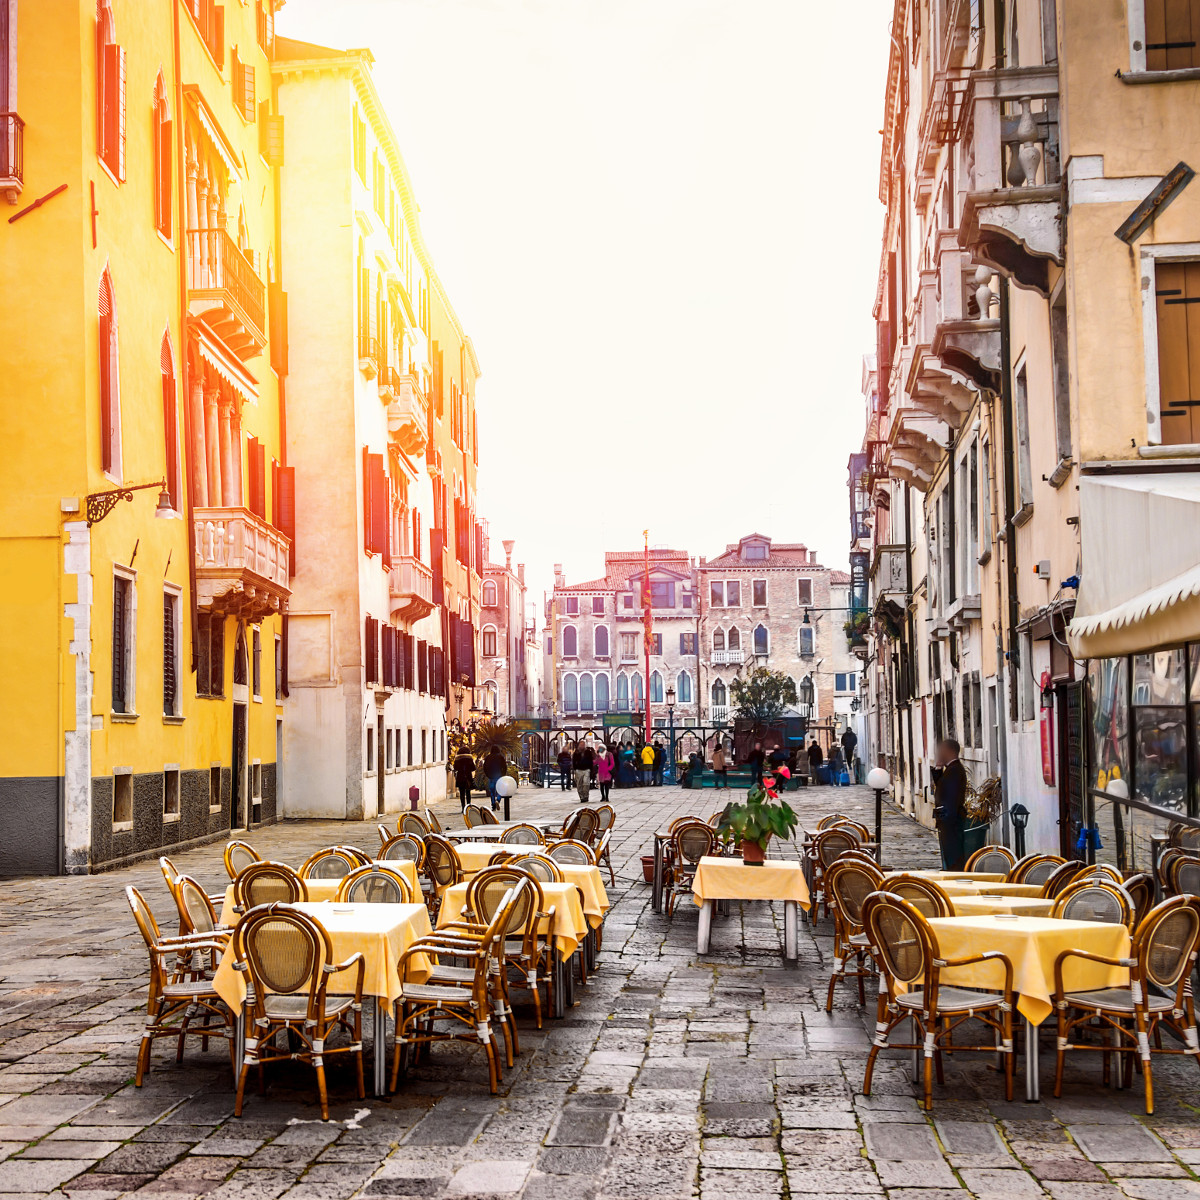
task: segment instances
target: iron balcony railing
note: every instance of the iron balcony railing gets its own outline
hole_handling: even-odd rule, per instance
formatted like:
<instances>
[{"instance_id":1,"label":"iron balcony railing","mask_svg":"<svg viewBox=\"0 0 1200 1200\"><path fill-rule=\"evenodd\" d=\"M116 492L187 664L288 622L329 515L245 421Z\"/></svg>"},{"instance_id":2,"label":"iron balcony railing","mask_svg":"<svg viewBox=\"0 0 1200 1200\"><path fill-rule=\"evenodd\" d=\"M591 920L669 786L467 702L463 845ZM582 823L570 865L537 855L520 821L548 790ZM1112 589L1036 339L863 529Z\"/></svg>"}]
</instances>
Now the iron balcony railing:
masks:
<instances>
[{"instance_id":1,"label":"iron balcony railing","mask_svg":"<svg viewBox=\"0 0 1200 1200\"><path fill-rule=\"evenodd\" d=\"M246 321L260 342L265 340L266 288L247 256L222 227L187 231L187 240L191 274L191 287L193 291L222 294L222 302Z\"/></svg>"},{"instance_id":2,"label":"iron balcony railing","mask_svg":"<svg viewBox=\"0 0 1200 1200\"><path fill-rule=\"evenodd\" d=\"M0 112L0 188L6 183L23 184L23 142L24 122L16 112Z\"/></svg>"}]
</instances>

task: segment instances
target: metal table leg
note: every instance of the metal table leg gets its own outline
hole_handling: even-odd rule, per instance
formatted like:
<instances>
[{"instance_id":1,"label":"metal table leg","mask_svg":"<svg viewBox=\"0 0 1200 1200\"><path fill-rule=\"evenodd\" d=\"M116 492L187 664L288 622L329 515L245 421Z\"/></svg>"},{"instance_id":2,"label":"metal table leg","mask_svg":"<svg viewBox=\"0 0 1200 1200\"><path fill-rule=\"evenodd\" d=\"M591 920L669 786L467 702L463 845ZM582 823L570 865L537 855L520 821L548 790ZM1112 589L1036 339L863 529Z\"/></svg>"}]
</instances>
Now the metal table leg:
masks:
<instances>
[{"instance_id":1,"label":"metal table leg","mask_svg":"<svg viewBox=\"0 0 1200 1200\"><path fill-rule=\"evenodd\" d=\"M384 1096L386 1092L386 1079L387 1057L386 1053L387 1003L385 998L373 997L374 1074L373 1085L375 1096Z\"/></svg>"},{"instance_id":2,"label":"metal table leg","mask_svg":"<svg viewBox=\"0 0 1200 1200\"><path fill-rule=\"evenodd\" d=\"M663 840L655 834L654 845L654 863L652 901L652 908L655 913L661 913L663 908Z\"/></svg>"},{"instance_id":3,"label":"metal table leg","mask_svg":"<svg viewBox=\"0 0 1200 1200\"><path fill-rule=\"evenodd\" d=\"M246 1028L245 1005L236 1015L235 1030L235 1041L234 1070L235 1086L239 1079L245 1055Z\"/></svg>"},{"instance_id":4,"label":"metal table leg","mask_svg":"<svg viewBox=\"0 0 1200 1200\"><path fill-rule=\"evenodd\" d=\"M1038 1040L1038 1027L1030 1022L1027 1018L1023 1018L1024 1023L1025 1043L1026 1097L1027 1102L1040 1102L1040 1070Z\"/></svg>"},{"instance_id":5,"label":"metal table leg","mask_svg":"<svg viewBox=\"0 0 1200 1200\"><path fill-rule=\"evenodd\" d=\"M910 1061L910 1077L913 1084L919 1086L923 1085L923 1052L916 1019L915 1016L909 1018L909 1026L910 1040L913 1045Z\"/></svg>"},{"instance_id":6,"label":"metal table leg","mask_svg":"<svg viewBox=\"0 0 1200 1200\"><path fill-rule=\"evenodd\" d=\"M701 955L708 953L710 944L713 912L713 901L704 899L700 907L697 938L697 953Z\"/></svg>"},{"instance_id":7,"label":"metal table leg","mask_svg":"<svg viewBox=\"0 0 1200 1200\"><path fill-rule=\"evenodd\" d=\"M578 967L577 958L582 950L578 948L564 963L564 1012L575 1005L576 975Z\"/></svg>"},{"instance_id":8,"label":"metal table leg","mask_svg":"<svg viewBox=\"0 0 1200 1200\"><path fill-rule=\"evenodd\" d=\"M566 1007L565 996L565 990L566 986L564 977L569 971L569 963L565 962L558 954L556 939L552 939L550 948L553 964L553 986L551 990L551 1016L560 1019L564 1016Z\"/></svg>"},{"instance_id":9,"label":"metal table leg","mask_svg":"<svg viewBox=\"0 0 1200 1200\"><path fill-rule=\"evenodd\" d=\"M798 904L792 900L786 900L784 906L785 927L784 932L784 957L785 963L794 965L798 957Z\"/></svg>"}]
</instances>

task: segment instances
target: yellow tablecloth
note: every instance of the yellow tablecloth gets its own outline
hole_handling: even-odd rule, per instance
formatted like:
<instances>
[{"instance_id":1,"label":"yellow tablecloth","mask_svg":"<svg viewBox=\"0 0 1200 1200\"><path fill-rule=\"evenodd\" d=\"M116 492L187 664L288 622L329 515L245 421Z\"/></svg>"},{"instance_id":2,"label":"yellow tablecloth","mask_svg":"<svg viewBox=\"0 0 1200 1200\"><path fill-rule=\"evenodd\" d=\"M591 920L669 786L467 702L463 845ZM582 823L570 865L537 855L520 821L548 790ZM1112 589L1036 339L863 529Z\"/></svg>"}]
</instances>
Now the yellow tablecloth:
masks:
<instances>
[{"instance_id":1,"label":"yellow tablecloth","mask_svg":"<svg viewBox=\"0 0 1200 1200\"><path fill-rule=\"evenodd\" d=\"M1049 917L1054 905L1054 900L1032 897L1004 895L992 896L986 895L950 896L955 915L960 916L979 916L1004 913L1035 917Z\"/></svg>"},{"instance_id":2,"label":"yellow tablecloth","mask_svg":"<svg viewBox=\"0 0 1200 1200\"><path fill-rule=\"evenodd\" d=\"M555 909L552 921L542 921L541 932L555 935L560 956L565 959L571 956L588 933L589 925L580 901L580 892L575 883L541 883L545 905ZM462 911L466 902L467 884L463 883L446 889L443 894L438 919L438 927L462 919Z\"/></svg>"},{"instance_id":3,"label":"yellow tablecloth","mask_svg":"<svg viewBox=\"0 0 1200 1200\"><path fill-rule=\"evenodd\" d=\"M1000 873L965 872L956 872L933 869L926 870L922 869L905 872L907 873L932 879L940 883L948 881L1002 882L1007 878L1006 874Z\"/></svg>"},{"instance_id":4,"label":"yellow tablecloth","mask_svg":"<svg viewBox=\"0 0 1200 1200\"><path fill-rule=\"evenodd\" d=\"M576 885L582 891L582 906L590 927L595 928L602 924L605 915L611 906L606 893L599 868L594 866L558 864L564 875L565 881Z\"/></svg>"},{"instance_id":5,"label":"yellow tablecloth","mask_svg":"<svg viewBox=\"0 0 1200 1200\"><path fill-rule=\"evenodd\" d=\"M400 984L398 965L400 956L415 941L432 930L425 904L355 904L346 912L334 912L336 906L328 902L308 902L295 907L317 919L330 935L335 961L342 962L355 953L362 953L365 961L364 994L385 998L390 1005L399 996ZM234 969L232 943L223 956L214 979L214 990L236 1011L240 1011L246 995L246 974ZM330 978L327 987L329 993L353 989L354 969Z\"/></svg>"},{"instance_id":6,"label":"yellow tablecloth","mask_svg":"<svg viewBox=\"0 0 1200 1200\"><path fill-rule=\"evenodd\" d=\"M1084 950L1114 958L1128 957L1131 937L1124 925L1032 917L956 917L931 919L930 924L937 936L940 958L954 959L985 951L1001 951L1012 961L1018 1011L1033 1024L1039 1024L1053 1013L1051 997L1054 987L1054 965L1058 955L1066 949ZM1070 990L1086 990L1128 984L1128 970L1074 960L1065 965L1065 983ZM1003 970L996 964L978 964L941 970L941 983L996 990L1003 986Z\"/></svg>"},{"instance_id":7,"label":"yellow tablecloth","mask_svg":"<svg viewBox=\"0 0 1200 1200\"><path fill-rule=\"evenodd\" d=\"M964 896L978 896L984 894L996 894L1008 897L1040 898L1042 894L1042 886L1034 884L1019 884L999 882L991 882L975 883L959 880L957 881L936 881L945 893L951 897Z\"/></svg>"},{"instance_id":8,"label":"yellow tablecloth","mask_svg":"<svg viewBox=\"0 0 1200 1200\"><path fill-rule=\"evenodd\" d=\"M761 900L794 901L807 909L811 902L801 863L769 859L760 866L748 866L739 860L706 856L699 861L693 885L694 900L698 906L709 900Z\"/></svg>"},{"instance_id":9,"label":"yellow tablecloth","mask_svg":"<svg viewBox=\"0 0 1200 1200\"><path fill-rule=\"evenodd\" d=\"M472 875L489 864L492 856L498 853L520 853L524 851L539 850L541 847L532 847L512 846L495 842L464 842L456 844L455 849L466 875Z\"/></svg>"},{"instance_id":10,"label":"yellow tablecloth","mask_svg":"<svg viewBox=\"0 0 1200 1200\"><path fill-rule=\"evenodd\" d=\"M335 899L341 879L310 879L305 881L309 902L331 901ZM395 860L380 864L396 871L406 879L412 891L415 900L420 898L420 887L415 864L410 860ZM227 887L219 919L221 924L229 926L235 925L239 915L234 911L233 884Z\"/></svg>"}]
</instances>

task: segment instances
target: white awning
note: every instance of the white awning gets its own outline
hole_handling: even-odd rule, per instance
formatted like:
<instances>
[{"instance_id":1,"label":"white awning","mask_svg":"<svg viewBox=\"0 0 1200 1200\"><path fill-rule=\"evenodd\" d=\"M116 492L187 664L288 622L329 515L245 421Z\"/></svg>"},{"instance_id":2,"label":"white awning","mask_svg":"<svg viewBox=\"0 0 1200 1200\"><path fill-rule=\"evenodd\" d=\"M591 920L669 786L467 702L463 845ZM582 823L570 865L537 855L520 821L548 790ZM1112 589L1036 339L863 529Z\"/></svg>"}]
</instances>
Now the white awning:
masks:
<instances>
[{"instance_id":1,"label":"white awning","mask_svg":"<svg viewBox=\"0 0 1200 1200\"><path fill-rule=\"evenodd\" d=\"M1120 656L1200 638L1200 472L1129 473L1099 476L1085 474L1080 479L1081 581L1076 609L1067 633L1072 652L1077 659Z\"/></svg>"}]
</instances>

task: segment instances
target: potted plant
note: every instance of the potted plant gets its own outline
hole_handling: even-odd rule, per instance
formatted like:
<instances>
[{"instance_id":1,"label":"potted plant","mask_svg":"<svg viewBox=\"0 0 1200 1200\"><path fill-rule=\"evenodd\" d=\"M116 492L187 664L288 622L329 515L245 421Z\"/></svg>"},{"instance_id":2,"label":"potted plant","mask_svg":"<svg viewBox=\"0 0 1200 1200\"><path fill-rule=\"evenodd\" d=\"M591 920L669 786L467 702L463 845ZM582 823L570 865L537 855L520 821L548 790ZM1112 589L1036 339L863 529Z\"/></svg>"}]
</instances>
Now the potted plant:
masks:
<instances>
[{"instance_id":1,"label":"potted plant","mask_svg":"<svg viewBox=\"0 0 1200 1200\"><path fill-rule=\"evenodd\" d=\"M730 804L718 825L718 832L724 840L740 843L743 861L749 865L762 865L768 844L772 836L791 838L798 823L798 816L787 803L779 798L777 776L786 779L791 777L787 767L781 767L777 773L764 776L764 782L750 789L745 804Z\"/></svg>"}]
</instances>

